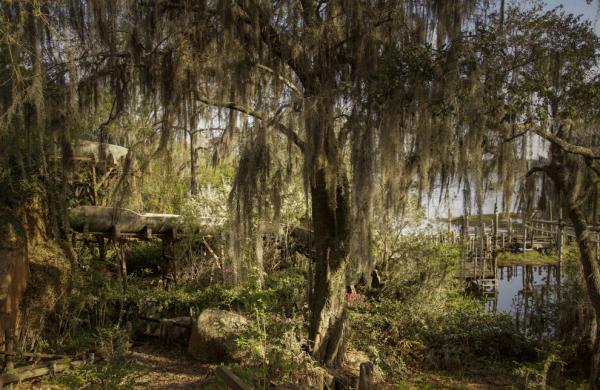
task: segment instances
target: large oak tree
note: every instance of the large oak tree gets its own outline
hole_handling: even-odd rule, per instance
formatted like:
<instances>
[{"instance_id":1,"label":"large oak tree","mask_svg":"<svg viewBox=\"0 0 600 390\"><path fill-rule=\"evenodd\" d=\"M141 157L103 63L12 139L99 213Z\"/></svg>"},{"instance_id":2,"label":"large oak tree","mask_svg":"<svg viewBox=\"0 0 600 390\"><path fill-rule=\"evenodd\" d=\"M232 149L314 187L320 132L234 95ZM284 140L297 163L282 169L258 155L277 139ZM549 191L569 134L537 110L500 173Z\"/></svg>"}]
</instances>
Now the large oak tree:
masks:
<instances>
[{"instance_id":1,"label":"large oak tree","mask_svg":"<svg viewBox=\"0 0 600 390\"><path fill-rule=\"evenodd\" d=\"M200 121L194 116L200 103L225 110L231 134L245 127L247 136L229 138L247 140L241 149L240 168L233 187L239 223L249 218L268 184L273 146L265 132L276 132L286 139L301 157L303 177L309 197L316 258L310 289L310 350L319 361L333 366L342 360L346 328L346 286L371 271L370 224L376 189L383 189L386 207L400 205L417 173L421 190L430 188L439 173L445 182L469 162L469 154L458 151L471 147L474 160L482 154L479 142L464 143L457 97L459 62L465 17L476 11L476 1L272 1L246 0L179 1L73 0L61 2L16 2L3 4L3 23L9 33L2 44L11 54L11 88L2 90L10 123L25 119L25 127L37 130L26 138L26 151L16 158L38 156L31 164L47 175L45 141L57 134L63 141L63 155L68 157L69 127L77 127L77 111L89 109L105 93L114 99L107 123L144 105L161 124L159 154L165 150L177 126L186 128ZM103 122L97 133L100 140L110 139ZM30 78L19 77L24 66ZM48 102L51 93L61 98Z\"/></svg>"}]
</instances>

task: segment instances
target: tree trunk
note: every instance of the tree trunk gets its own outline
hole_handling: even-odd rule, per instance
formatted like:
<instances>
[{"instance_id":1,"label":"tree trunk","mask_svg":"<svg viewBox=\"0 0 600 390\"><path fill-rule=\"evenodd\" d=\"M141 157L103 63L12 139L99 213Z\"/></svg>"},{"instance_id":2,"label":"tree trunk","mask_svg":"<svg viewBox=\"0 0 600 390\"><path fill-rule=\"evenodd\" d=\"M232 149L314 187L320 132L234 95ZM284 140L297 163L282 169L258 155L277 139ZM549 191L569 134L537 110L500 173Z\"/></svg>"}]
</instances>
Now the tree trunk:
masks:
<instances>
[{"instance_id":1,"label":"tree trunk","mask_svg":"<svg viewBox=\"0 0 600 390\"><path fill-rule=\"evenodd\" d=\"M338 184L334 191L330 191L325 170L321 168L316 171L314 182L311 186L312 204L312 215L317 259L314 270L313 281L313 288L310 295L310 307L311 313L309 333L312 354L316 360L328 366L339 366L343 361L347 327L346 284L346 262L348 254L349 223L348 188L348 182L345 176L338 178Z\"/></svg>"},{"instance_id":2,"label":"tree trunk","mask_svg":"<svg viewBox=\"0 0 600 390\"><path fill-rule=\"evenodd\" d=\"M197 171L198 151L196 145L197 132L192 128L190 131L190 170L191 174L190 185L190 189L191 195L198 195Z\"/></svg>"},{"instance_id":3,"label":"tree trunk","mask_svg":"<svg viewBox=\"0 0 600 390\"><path fill-rule=\"evenodd\" d=\"M600 265L594 256L589 228L584 209L586 193L581 191L581 169L579 165L579 157L565 152L556 145L552 144L550 148L551 162L545 171L552 180L562 200L563 206L573 226L580 255L580 261L582 265L587 292L594 311L596 319L600 318ZM597 332L593 345L592 358L590 364L590 390L600 390L600 341ZM561 129L557 134L560 137L564 136Z\"/></svg>"},{"instance_id":4,"label":"tree trunk","mask_svg":"<svg viewBox=\"0 0 600 390\"><path fill-rule=\"evenodd\" d=\"M255 253L257 272L257 284L258 288L262 289L264 284L264 277L265 273L264 268L264 235L266 230L265 226L265 222L261 220L258 223L256 235L255 240Z\"/></svg>"},{"instance_id":5,"label":"tree trunk","mask_svg":"<svg viewBox=\"0 0 600 390\"><path fill-rule=\"evenodd\" d=\"M596 328L595 337L593 341L591 365L590 370L590 389L596 390L600 389L600 326L598 326L598 320L596 317Z\"/></svg>"},{"instance_id":6,"label":"tree trunk","mask_svg":"<svg viewBox=\"0 0 600 390\"><path fill-rule=\"evenodd\" d=\"M595 312L596 319L600 318L600 265L596 260L593 251L590 239L590 234L584 214L580 207L571 204L567 209L568 215L573 225L580 254L580 260L583 267L585 283L589 297ZM593 344L592 359L590 367L590 389L596 390L600 389L600 335L597 330Z\"/></svg>"}]
</instances>

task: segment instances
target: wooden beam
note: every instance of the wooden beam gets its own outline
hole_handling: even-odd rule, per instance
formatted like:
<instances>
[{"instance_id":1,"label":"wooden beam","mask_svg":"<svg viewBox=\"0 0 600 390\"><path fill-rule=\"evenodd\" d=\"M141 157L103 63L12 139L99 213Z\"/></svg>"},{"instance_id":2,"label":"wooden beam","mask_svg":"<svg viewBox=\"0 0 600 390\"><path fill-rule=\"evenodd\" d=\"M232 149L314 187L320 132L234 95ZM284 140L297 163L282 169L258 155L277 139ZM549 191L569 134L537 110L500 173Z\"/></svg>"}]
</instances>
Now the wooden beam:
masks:
<instances>
[{"instance_id":1,"label":"wooden beam","mask_svg":"<svg viewBox=\"0 0 600 390\"><path fill-rule=\"evenodd\" d=\"M34 358L45 359L60 359L68 357L69 356L63 355L52 354L36 353L30 353L24 352L20 353L14 352L0 352L0 355L4 355L17 356Z\"/></svg>"},{"instance_id":2,"label":"wooden beam","mask_svg":"<svg viewBox=\"0 0 600 390\"><path fill-rule=\"evenodd\" d=\"M65 371L71 368L75 368L79 367L85 363L82 359L75 361L59 361L49 362L46 364L39 365L31 369L24 371L11 372L0 375L0 388L7 384L18 382L35 378L54 373L57 373Z\"/></svg>"},{"instance_id":3,"label":"wooden beam","mask_svg":"<svg viewBox=\"0 0 600 390\"><path fill-rule=\"evenodd\" d=\"M179 323L170 319L165 319L155 318L143 316L138 316L138 319L145 321L151 322L158 323L166 322L175 327L178 327L186 329L191 329L193 325Z\"/></svg>"},{"instance_id":4,"label":"wooden beam","mask_svg":"<svg viewBox=\"0 0 600 390\"><path fill-rule=\"evenodd\" d=\"M251 390L252 388L244 383L234 374L226 367L221 366L216 369L216 373L218 377L222 379L227 385L229 389L236 390Z\"/></svg>"}]
</instances>

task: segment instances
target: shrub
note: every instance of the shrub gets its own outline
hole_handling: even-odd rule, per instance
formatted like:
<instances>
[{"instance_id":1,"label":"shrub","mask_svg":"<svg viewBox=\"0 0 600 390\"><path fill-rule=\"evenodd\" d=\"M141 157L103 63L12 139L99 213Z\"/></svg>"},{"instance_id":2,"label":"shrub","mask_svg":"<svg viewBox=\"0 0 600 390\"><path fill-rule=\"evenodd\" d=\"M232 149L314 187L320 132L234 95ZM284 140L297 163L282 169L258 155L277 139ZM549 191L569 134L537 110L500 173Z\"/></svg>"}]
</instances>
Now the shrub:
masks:
<instances>
[{"instance_id":1,"label":"shrub","mask_svg":"<svg viewBox=\"0 0 600 390\"><path fill-rule=\"evenodd\" d=\"M369 353L371 357L388 375L398 378L405 377L412 369L450 369L474 366L486 362L533 358L536 356L534 347L527 339L516 332L511 318L504 314L488 313L480 300L464 295L464 285L455 278L459 255L458 248L448 245L431 245L415 237L410 240L399 241L383 272L385 284L379 295L365 304L351 305L351 316L354 332L352 340L355 346Z\"/></svg>"},{"instance_id":2,"label":"shrub","mask_svg":"<svg viewBox=\"0 0 600 390\"><path fill-rule=\"evenodd\" d=\"M128 355L129 341L126 331L118 327L100 328L96 334L95 341L97 353L103 360L95 363L87 363L79 368L54 377L50 377L49 381L70 389L79 389L83 388L96 389L134 389L142 384L143 369Z\"/></svg>"}]
</instances>

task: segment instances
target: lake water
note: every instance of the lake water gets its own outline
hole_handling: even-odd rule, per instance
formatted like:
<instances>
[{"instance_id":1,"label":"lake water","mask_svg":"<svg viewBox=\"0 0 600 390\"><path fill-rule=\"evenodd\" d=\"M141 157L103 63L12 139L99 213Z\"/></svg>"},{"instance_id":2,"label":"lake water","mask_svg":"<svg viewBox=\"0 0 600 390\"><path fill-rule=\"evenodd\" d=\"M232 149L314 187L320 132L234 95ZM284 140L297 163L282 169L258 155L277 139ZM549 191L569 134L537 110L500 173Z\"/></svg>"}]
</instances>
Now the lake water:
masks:
<instances>
[{"instance_id":1,"label":"lake water","mask_svg":"<svg viewBox=\"0 0 600 390\"><path fill-rule=\"evenodd\" d=\"M486 305L487 310L501 312L511 315L514 319L517 329L527 335L535 335L540 336L552 333L552 326L554 311L560 291L560 283L561 277L559 267L552 265L514 265L510 266L501 266L497 268L497 275L498 285L497 294L488 298Z\"/></svg>"}]
</instances>

